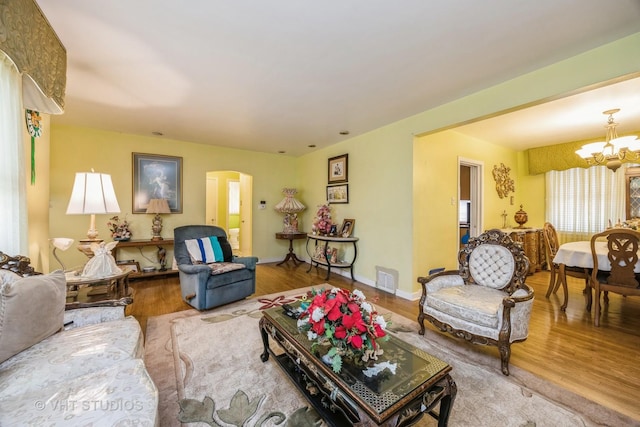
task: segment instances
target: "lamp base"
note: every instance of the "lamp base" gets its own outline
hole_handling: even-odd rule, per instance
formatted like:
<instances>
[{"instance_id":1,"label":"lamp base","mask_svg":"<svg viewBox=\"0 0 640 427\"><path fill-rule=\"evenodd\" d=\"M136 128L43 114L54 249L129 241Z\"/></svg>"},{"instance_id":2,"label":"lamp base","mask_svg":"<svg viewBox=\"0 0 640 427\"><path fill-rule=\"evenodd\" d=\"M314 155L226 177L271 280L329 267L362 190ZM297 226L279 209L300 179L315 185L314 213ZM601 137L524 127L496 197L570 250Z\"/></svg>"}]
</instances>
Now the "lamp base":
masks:
<instances>
[{"instance_id":1,"label":"lamp base","mask_svg":"<svg viewBox=\"0 0 640 427\"><path fill-rule=\"evenodd\" d=\"M85 254L88 258L93 258L94 254L91 248L92 243L101 243L105 240L101 239L80 239L79 242L77 249Z\"/></svg>"}]
</instances>

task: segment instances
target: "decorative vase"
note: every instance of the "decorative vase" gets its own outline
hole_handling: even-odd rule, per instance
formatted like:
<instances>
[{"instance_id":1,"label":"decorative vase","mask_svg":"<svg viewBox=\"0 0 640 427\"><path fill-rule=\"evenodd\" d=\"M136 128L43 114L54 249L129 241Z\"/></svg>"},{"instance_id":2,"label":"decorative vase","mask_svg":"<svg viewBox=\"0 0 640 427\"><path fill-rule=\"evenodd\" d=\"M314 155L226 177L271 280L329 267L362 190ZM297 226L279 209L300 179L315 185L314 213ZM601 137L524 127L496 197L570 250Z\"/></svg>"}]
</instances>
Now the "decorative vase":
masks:
<instances>
[{"instance_id":1,"label":"decorative vase","mask_svg":"<svg viewBox=\"0 0 640 427\"><path fill-rule=\"evenodd\" d=\"M523 205L520 205L520 210L516 212L514 218L515 222L519 224L520 225L516 228L524 228L524 224L528 221L528 217L527 213L523 210Z\"/></svg>"}]
</instances>

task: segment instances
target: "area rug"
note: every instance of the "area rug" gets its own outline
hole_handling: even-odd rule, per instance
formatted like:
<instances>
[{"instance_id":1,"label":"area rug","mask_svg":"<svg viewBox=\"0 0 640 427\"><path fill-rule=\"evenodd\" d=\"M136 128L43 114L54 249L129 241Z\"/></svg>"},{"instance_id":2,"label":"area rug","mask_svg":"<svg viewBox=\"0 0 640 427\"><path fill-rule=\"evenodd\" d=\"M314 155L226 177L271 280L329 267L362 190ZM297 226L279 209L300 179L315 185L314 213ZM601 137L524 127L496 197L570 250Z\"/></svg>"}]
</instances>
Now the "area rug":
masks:
<instances>
[{"instance_id":1,"label":"area rug","mask_svg":"<svg viewBox=\"0 0 640 427\"><path fill-rule=\"evenodd\" d=\"M263 346L258 324L262 310L294 301L310 288L297 290L245 300L205 312L190 310L148 319L145 359L149 372L160 391L159 413L161 426L199 425L204 426L320 426L325 424L272 358L264 364L260 358ZM473 351L469 346L430 330L422 337L417 332L417 322L378 307L391 322L390 331L401 339L449 363L453 368L451 375L456 383L458 390L449 422L450 426L611 426L638 425L634 420L554 385L514 366L510 366L511 376L501 375L499 357ZM434 427L438 422L426 415L417 425Z\"/></svg>"}]
</instances>

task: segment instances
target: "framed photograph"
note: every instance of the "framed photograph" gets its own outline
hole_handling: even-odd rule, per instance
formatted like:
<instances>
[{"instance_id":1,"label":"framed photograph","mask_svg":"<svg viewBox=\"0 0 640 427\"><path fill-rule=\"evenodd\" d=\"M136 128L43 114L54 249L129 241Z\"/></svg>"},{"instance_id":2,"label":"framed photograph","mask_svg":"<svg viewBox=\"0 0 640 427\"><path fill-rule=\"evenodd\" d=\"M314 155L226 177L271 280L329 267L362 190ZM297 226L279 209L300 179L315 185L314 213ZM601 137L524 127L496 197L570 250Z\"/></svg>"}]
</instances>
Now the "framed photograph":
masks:
<instances>
[{"instance_id":1,"label":"framed photograph","mask_svg":"<svg viewBox=\"0 0 640 427\"><path fill-rule=\"evenodd\" d=\"M172 213L182 213L182 157L174 157L154 154L132 153L133 157L133 170L132 213L146 213L150 199L167 199L170 208Z\"/></svg>"},{"instance_id":2,"label":"framed photograph","mask_svg":"<svg viewBox=\"0 0 640 427\"><path fill-rule=\"evenodd\" d=\"M339 236L342 237L351 237L353 230L355 222L355 219L344 219L342 225L340 229Z\"/></svg>"},{"instance_id":3,"label":"framed photograph","mask_svg":"<svg viewBox=\"0 0 640 427\"><path fill-rule=\"evenodd\" d=\"M327 186L327 199L328 203L348 203L348 184L343 184L341 185Z\"/></svg>"},{"instance_id":4,"label":"framed photograph","mask_svg":"<svg viewBox=\"0 0 640 427\"><path fill-rule=\"evenodd\" d=\"M128 260L126 261L117 261L117 265L124 271L129 270L133 272L141 272L140 267L138 261Z\"/></svg>"},{"instance_id":5,"label":"framed photograph","mask_svg":"<svg viewBox=\"0 0 640 427\"><path fill-rule=\"evenodd\" d=\"M347 182L348 180L348 154L344 154L339 156L333 157L328 159L328 184Z\"/></svg>"}]
</instances>

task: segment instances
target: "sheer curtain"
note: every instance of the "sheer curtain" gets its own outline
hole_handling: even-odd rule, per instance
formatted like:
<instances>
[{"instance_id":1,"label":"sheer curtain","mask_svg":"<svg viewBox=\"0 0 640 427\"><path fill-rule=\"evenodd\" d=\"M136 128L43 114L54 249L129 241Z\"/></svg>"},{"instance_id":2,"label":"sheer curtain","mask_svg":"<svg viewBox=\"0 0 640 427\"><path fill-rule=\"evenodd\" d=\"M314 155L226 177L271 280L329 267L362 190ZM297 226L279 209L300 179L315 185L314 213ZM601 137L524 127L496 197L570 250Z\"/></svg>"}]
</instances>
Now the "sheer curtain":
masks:
<instances>
[{"instance_id":1,"label":"sheer curtain","mask_svg":"<svg viewBox=\"0 0 640 427\"><path fill-rule=\"evenodd\" d=\"M576 168L563 171L550 171L546 173L546 217L548 222L552 223L558 232L560 243L578 240L589 240L592 234L603 231L610 223L615 224L626 219L625 206L625 168L636 165L625 164L614 173L604 166L594 166L586 169Z\"/></svg>"},{"instance_id":2,"label":"sheer curtain","mask_svg":"<svg viewBox=\"0 0 640 427\"><path fill-rule=\"evenodd\" d=\"M28 248L26 183L23 140L24 122L24 111L22 107L21 96L22 91L20 75L14 63L0 50L0 216L0 250L9 255L28 255Z\"/></svg>"}]
</instances>

